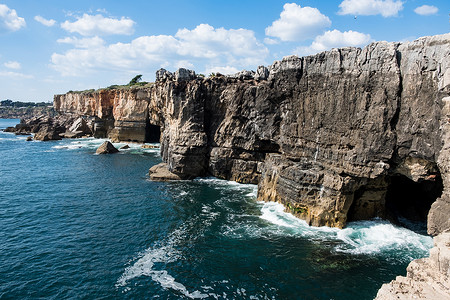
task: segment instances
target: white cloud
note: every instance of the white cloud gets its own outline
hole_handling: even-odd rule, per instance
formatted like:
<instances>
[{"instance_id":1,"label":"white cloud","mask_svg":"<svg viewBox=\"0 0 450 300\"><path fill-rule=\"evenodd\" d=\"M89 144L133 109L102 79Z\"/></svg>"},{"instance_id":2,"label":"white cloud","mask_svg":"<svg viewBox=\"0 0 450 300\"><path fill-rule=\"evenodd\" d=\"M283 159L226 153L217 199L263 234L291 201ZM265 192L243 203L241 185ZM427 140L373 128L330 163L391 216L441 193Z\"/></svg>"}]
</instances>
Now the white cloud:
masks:
<instances>
[{"instance_id":1,"label":"white cloud","mask_svg":"<svg viewBox=\"0 0 450 300\"><path fill-rule=\"evenodd\" d=\"M348 14L353 15L376 15L380 14L384 17L389 17L397 15L399 11L403 9L403 1L399 0L345 0L339 5L340 10L337 14L346 15Z\"/></svg>"},{"instance_id":2,"label":"white cloud","mask_svg":"<svg viewBox=\"0 0 450 300\"><path fill-rule=\"evenodd\" d=\"M67 21L61 24L61 27L67 31L72 33L76 32L84 36L89 36L112 35L118 34L121 35L130 35L134 33L134 28L135 22L128 18L122 17L121 19L107 18L100 14L95 15L83 14L83 17L77 17L77 20L73 22Z\"/></svg>"},{"instance_id":3,"label":"white cloud","mask_svg":"<svg viewBox=\"0 0 450 300\"><path fill-rule=\"evenodd\" d=\"M371 39L370 35L354 31L348 31L342 32L338 30L334 30L332 31L326 31L323 35L317 36L309 47L300 47L295 50L295 53L299 55L309 55L328 50L332 48L346 47L347 46L360 47L365 45L369 43Z\"/></svg>"},{"instance_id":4,"label":"white cloud","mask_svg":"<svg viewBox=\"0 0 450 300\"><path fill-rule=\"evenodd\" d=\"M11 9L7 6L3 4L0 4L0 30L5 29L9 31L16 31L26 26L26 23L24 18L18 16L16 11L15 9Z\"/></svg>"},{"instance_id":5,"label":"white cloud","mask_svg":"<svg viewBox=\"0 0 450 300\"><path fill-rule=\"evenodd\" d=\"M44 26L51 27L55 25L56 23L56 21L52 19L46 19L39 15L38 15L34 17L34 20L44 25Z\"/></svg>"},{"instance_id":6,"label":"white cloud","mask_svg":"<svg viewBox=\"0 0 450 300\"><path fill-rule=\"evenodd\" d=\"M15 61L9 61L4 63L4 66L10 69L14 69L17 70L21 68L21 64L19 62Z\"/></svg>"},{"instance_id":7,"label":"white cloud","mask_svg":"<svg viewBox=\"0 0 450 300\"><path fill-rule=\"evenodd\" d=\"M97 36L94 37L90 38L66 37L62 39L58 39L57 42L59 43L70 44L76 47L77 48L97 48L102 46L105 44L104 40Z\"/></svg>"},{"instance_id":8,"label":"white cloud","mask_svg":"<svg viewBox=\"0 0 450 300\"><path fill-rule=\"evenodd\" d=\"M321 13L317 8L307 7L302 7L294 3L287 3L283 6L283 10L280 15L280 18L272 23L272 25L266 28L265 32L267 36L275 37L280 39L283 41L298 41L305 40L314 36L323 31L323 29L330 26L331 22L329 18Z\"/></svg>"},{"instance_id":9,"label":"white cloud","mask_svg":"<svg viewBox=\"0 0 450 300\"><path fill-rule=\"evenodd\" d=\"M432 15L437 13L438 12L438 8L434 6L427 5L423 5L419 7L418 7L415 9L414 10L415 13L421 15Z\"/></svg>"},{"instance_id":10,"label":"white cloud","mask_svg":"<svg viewBox=\"0 0 450 300\"><path fill-rule=\"evenodd\" d=\"M14 78L17 79L30 79L34 78L32 75L15 72L9 71L0 71L0 77Z\"/></svg>"},{"instance_id":11,"label":"white cloud","mask_svg":"<svg viewBox=\"0 0 450 300\"><path fill-rule=\"evenodd\" d=\"M272 45L279 44L279 40L274 39L270 38L264 38L264 43L268 45Z\"/></svg>"},{"instance_id":12,"label":"white cloud","mask_svg":"<svg viewBox=\"0 0 450 300\"><path fill-rule=\"evenodd\" d=\"M226 75L230 75L239 72L239 71L237 68L229 66L222 67L218 66L208 66L205 70L205 75L207 75L207 76L212 73L218 73Z\"/></svg>"},{"instance_id":13,"label":"white cloud","mask_svg":"<svg viewBox=\"0 0 450 300\"><path fill-rule=\"evenodd\" d=\"M176 69L181 66L192 68L199 68L204 65L211 65L216 66L231 65L241 68L251 68L263 63L269 52L267 48L255 38L254 31L243 29L233 29L215 28L207 24L201 24L192 30L180 29L175 35L141 36L128 43L117 43L108 45L102 44L102 40L97 37L97 42L92 40L69 38L58 40L59 42L73 44L77 48L69 50L63 54L53 53L52 58L52 67L64 75L80 75L86 72L102 69L125 71L140 70L144 72L153 71L161 67Z\"/></svg>"}]
</instances>

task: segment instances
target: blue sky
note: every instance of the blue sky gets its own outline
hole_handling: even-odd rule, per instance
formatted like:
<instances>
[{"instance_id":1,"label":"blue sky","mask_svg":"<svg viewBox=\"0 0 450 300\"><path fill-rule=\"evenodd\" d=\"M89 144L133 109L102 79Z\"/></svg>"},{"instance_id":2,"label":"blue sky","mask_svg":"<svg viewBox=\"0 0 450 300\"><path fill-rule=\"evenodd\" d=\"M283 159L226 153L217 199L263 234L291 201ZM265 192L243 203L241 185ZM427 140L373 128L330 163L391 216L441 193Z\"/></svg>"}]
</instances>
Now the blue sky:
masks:
<instances>
[{"instance_id":1,"label":"blue sky","mask_svg":"<svg viewBox=\"0 0 450 300\"><path fill-rule=\"evenodd\" d=\"M20 101L52 101L53 95L73 90L95 89L115 84L125 84L137 74L142 74L145 81L153 81L156 70L162 67L174 71L181 66L207 75L212 72L233 73L244 69L255 70L258 65L269 65L285 56L295 54L302 56L319 52L336 47L351 46L362 47L373 41L407 41L423 36L450 33L450 1L402 0L309 0L290 2L274 0L235 0L219 1L210 0L120 1L94 1L26 0L0 1L0 100L9 99Z\"/></svg>"}]
</instances>

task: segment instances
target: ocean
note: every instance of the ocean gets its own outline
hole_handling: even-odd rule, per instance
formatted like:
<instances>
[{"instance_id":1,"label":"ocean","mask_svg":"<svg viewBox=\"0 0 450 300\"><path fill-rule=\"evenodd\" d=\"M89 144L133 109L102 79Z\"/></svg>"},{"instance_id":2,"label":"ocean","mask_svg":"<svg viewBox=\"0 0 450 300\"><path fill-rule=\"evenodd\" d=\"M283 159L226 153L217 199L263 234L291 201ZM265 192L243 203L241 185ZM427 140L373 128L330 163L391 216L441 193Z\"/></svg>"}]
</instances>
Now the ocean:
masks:
<instances>
[{"instance_id":1,"label":"ocean","mask_svg":"<svg viewBox=\"0 0 450 300\"><path fill-rule=\"evenodd\" d=\"M162 161L158 149L143 149L137 144L129 144L131 148L112 155L95 155L95 150L104 140L91 138L44 142L26 141L26 137L0 131L0 299L274 299L373 299L381 285L407 273L405 268L411 260L427 256L432 244L432 237L378 220L352 222L344 229L313 227L285 212L280 204L256 202L256 186L236 183L213 178L199 178L189 181L153 182L148 179L148 168ZM19 120L0 119L0 128L16 125Z\"/></svg>"}]
</instances>

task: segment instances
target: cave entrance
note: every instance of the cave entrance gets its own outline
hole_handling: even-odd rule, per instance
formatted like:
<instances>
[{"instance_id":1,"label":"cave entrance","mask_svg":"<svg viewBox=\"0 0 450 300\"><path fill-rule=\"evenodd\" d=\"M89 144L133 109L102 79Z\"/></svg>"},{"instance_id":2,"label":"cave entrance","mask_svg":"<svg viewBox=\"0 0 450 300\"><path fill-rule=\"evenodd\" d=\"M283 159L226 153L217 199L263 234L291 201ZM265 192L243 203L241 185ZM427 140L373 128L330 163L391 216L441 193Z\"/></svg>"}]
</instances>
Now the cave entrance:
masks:
<instances>
[{"instance_id":1,"label":"cave entrance","mask_svg":"<svg viewBox=\"0 0 450 300\"><path fill-rule=\"evenodd\" d=\"M443 186L442 179L439 173L430 176L425 180L420 180L416 182L403 175L397 174L393 175L390 179L386 195L386 216L393 222L413 230L426 232L427 220L428 213L433 202L442 195Z\"/></svg>"},{"instance_id":2,"label":"cave entrance","mask_svg":"<svg viewBox=\"0 0 450 300\"><path fill-rule=\"evenodd\" d=\"M149 121L150 120L147 120L145 132L145 142L152 143L160 143L161 130L160 126L151 124Z\"/></svg>"}]
</instances>

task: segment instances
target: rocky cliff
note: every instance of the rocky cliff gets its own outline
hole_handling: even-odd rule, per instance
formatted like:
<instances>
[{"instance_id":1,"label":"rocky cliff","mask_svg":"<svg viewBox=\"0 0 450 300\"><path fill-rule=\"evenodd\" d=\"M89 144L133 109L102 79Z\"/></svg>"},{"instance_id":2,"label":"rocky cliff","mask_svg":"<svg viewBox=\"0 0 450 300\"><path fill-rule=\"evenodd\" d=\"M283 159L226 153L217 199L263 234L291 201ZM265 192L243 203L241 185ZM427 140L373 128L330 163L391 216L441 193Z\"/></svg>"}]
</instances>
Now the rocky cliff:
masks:
<instances>
[{"instance_id":1,"label":"rocky cliff","mask_svg":"<svg viewBox=\"0 0 450 300\"><path fill-rule=\"evenodd\" d=\"M244 71L231 76L217 75L205 78L185 69L172 73L162 69L157 72L156 82L148 87L56 95L54 101L56 112L88 118L95 136L109 137L117 141L160 141L163 164L152 169L152 178L190 178L209 175L245 183L258 183L258 200L282 202L287 209L312 225L343 227L347 221L381 217L400 223L405 219L427 222L429 233L437 236L437 249L448 249L448 243L439 242L450 225L450 34L425 38L406 43L375 42L364 48L341 48L302 58L290 56L267 67L261 66L255 71ZM414 269L439 269L438 280L449 280L448 260L436 260L433 253L429 260L413 262L408 271L408 284L423 280ZM383 288L392 291L397 282Z\"/></svg>"},{"instance_id":2,"label":"rocky cliff","mask_svg":"<svg viewBox=\"0 0 450 300\"><path fill-rule=\"evenodd\" d=\"M450 209L447 129L450 115L447 105L450 93L450 34L423 38L407 43L375 42L362 49L352 48L335 49L312 56L300 58L292 55L267 67L259 67L256 72L244 71L231 76L202 77L182 68L173 74L165 70L158 70L155 84L144 88L114 89L83 93L71 93L55 96L54 105L57 112L91 118L95 136L107 136L116 141L147 141L160 139L162 157L171 172L181 178L211 175L226 179L249 183L259 183L258 200L282 202L291 212L313 225L343 227L347 221L382 217L397 221L404 217L416 220L425 220L428 215L429 233L437 234L450 227L448 216Z\"/></svg>"}]
</instances>

